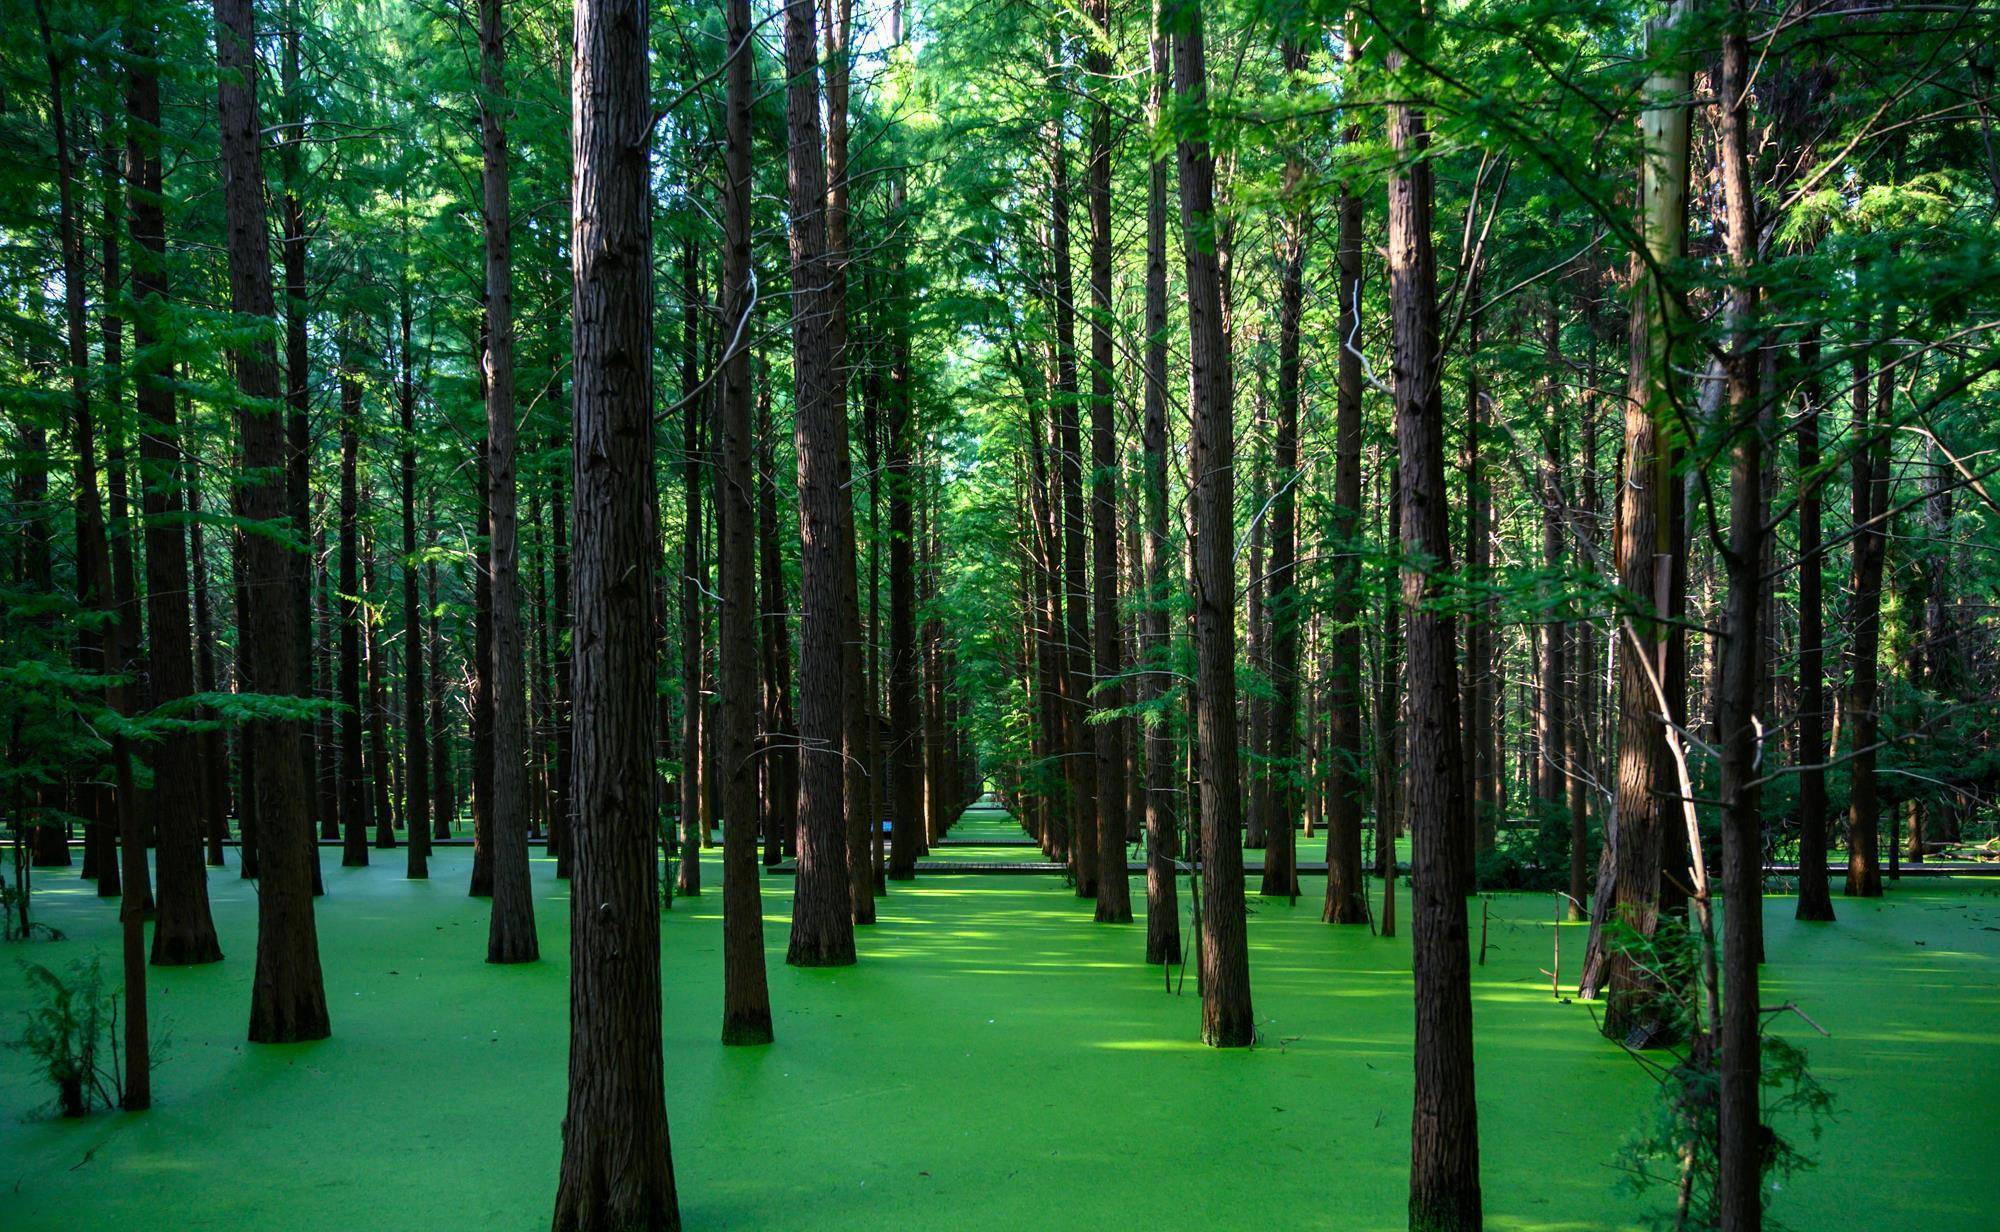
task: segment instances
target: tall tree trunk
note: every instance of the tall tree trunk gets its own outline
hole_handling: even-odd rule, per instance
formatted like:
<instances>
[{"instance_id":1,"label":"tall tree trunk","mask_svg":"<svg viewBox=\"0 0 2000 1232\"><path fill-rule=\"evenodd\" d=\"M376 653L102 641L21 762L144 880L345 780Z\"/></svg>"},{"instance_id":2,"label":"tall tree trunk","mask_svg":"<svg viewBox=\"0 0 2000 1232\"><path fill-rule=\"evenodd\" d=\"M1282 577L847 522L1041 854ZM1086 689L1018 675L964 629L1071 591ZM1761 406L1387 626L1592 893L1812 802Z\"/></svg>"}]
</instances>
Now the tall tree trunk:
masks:
<instances>
[{"instance_id":1,"label":"tall tree trunk","mask_svg":"<svg viewBox=\"0 0 2000 1232\"><path fill-rule=\"evenodd\" d=\"M429 740L425 719L426 678L424 652L425 633L420 598L415 492L416 460L415 394L411 294L406 264L399 286L399 381L398 396L402 445L400 464L402 523L403 706L403 734L405 751L404 810L408 845L406 878L427 879L431 841Z\"/></svg>"},{"instance_id":2,"label":"tall tree trunk","mask_svg":"<svg viewBox=\"0 0 2000 1232\"><path fill-rule=\"evenodd\" d=\"M341 450L339 518L340 576L337 604L340 639L339 677L341 728L340 818L343 836L343 867L366 867L369 862L366 834L371 802L370 788L364 767L365 712L363 708L361 646L363 616L358 533L358 447L362 392L359 372L355 370L351 321L342 326L340 366L340 438Z\"/></svg>"},{"instance_id":3,"label":"tall tree trunk","mask_svg":"<svg viewBox=\"0 0 2000 1232\"><path fill-rule=\"evenodd\" d=\"M393 765L389 752L385 728L387 708L384 698L384 658L378 609L369 600L364 600L363 642L365 659L369 778L372 795L371 810L376 848L394 848ZM372 533L364 543L363 576L363 594L371 597L377 594L376 542ZM372 506L376 500L372 489L364 498Z\"/></svg>"},{"instance_id":4,"label":"tall tree trunk","mask_svg":"<svg viewBox=\"0 0 2000 1232\"><path fill-rule=\"evenodd\" d=\"M1828 874L1828 809L1825 766L1827 758L1823 575L1822 480L1818 475L1820 464L1820 422L1823 392L1817 377L1821 346L1816 332L1799 345L1799 364L1806 375L1800 393L1802 408L1797 428L1797 469L1802 485L1798 501L1798 619L1797 684L1799 788L1799 889L1796 919L1829 922L1835 919Z\"/></svg>"},{"instance_id":5,"label":"tall tree trunk","mask_svg":"<svg viewBox=\"0 0 2000 1232\"><path fill-rule=\"evenodd\" d=\"M680 343L681 379L683 521L678 599L680 646L681 709L679 798L678 802L679 840L675 894L694 897L700 893L700 849L704 834L701 776L704 708L702 704L703 640L705 625L701 609L703 562L701 539L703 516L701 493L702 432L704 393L700 384L697 313L700 298L694 240L683 238L679 260L682 307Z\"/></svg>"},{"instance_id":6,"label":"tall tree trunk","mask_svg":"<svg viewBox=\"0 0 2000 1232\"><path fill-rule=\"evenodd\" d=\"M1110 94L1112 67L1108 48L1111 37L1109 0L1090 0L1086 15L1092 27L1084 65L1091 104L1086 192L1090 227L1092 484L1090 499L1094 592L1091 616L1096 690L1090 711L1107 712L1122 708L1120 627L1118 613L1117 469L1119 464L1112 377L1114 357L1112 289L1111 134ZM1132 919L1125 839L1125 785L1120 722L1102 721L1093 724L1095 775L1094 787L1097 863L1095 921L1127 924Z\"/></svg>"},{"instance_id":7,"label":"tall tree trunk","mask_svg":"<svg viewBox=\"0 0 2000 1232\"><path fill-rule=\"evenodd\" d=\"M773 1037L766 973L757 858L757 766L754 755L757 725L757 642L751 440L750 342L753 332L751 111L753 55L749 0L727 0L728 46L724 212L725 232L719 432L722 453L716 488L720 551L721 604L718 616L721 703L717 761L724 778L724 1003L722 1037L726 1044L767 1044Z\"/></svg>"},{"instance_id":8,"label":"tall tree trunk","mask_svg":"<svg viewBox=\"0 0 2000 1232\"><path fill-rule=\"evenodd\" d=\"M1269 663L1274 695L1266 713L1265 755L1270 759L1262 895L1295 898L1299 895L1295 829L1299 804L1300 754L1297 710L1300 702L1299 632L1302 609L1296 582L1299 466L1298 448L1303 290L1308 225L1300 207L1293 205L1284 221L1279 296L1279 351L1274 451L1268 587L1264 603L1270 638ZM1303 44L1288 37L1280 52L1289 73L1303 73L1308 62ZM1288 183L1303 175L1303 165L1295 156L1288 164Z\"/></svg>"},{"instance_id":9,"label":"tall tree trunk","mask_svg":"<svg viewBox=\"0 0 2000 1232\"><path fill-rule=\"evenodd\" d=\"M1544 360L1548 368L1539 484L1541 488L1543 565L1552 577L1544 621L1539 628L1542 650L1536 729L1541 756L1537 795L1545 817L1568 833L1568 819L1558 816L1568 808L1570 764L1568 747L1569 721L1567 712L1568 626L1555 617L1560 605L1560 572L1564 566L1567 503L1562 481L1564 442L1562 427L1565 409L1561 404L1560 355L1560 319L1553 295L1546 306L1543 331Z\"/></svg>"},{"instance_id":10,"label":"tall tree trunk","mask_svg":"<svg viewBox=\"0 0 2000 1232\"><path fill-rule=\"evenodd\" d=\"M1337 206L1337 276L1339 348L1337 366L1333 508L1335 557L1330 585L1332 640L1328 677L1329 747L1326 858L1329 872L1322 918L1328 923L1359 924L1369 919L1362 869L1361 830L1364 785L1369 778L1363 744L1361 702L1363 675L1361 651L1361 509L1362 377L1360 341L1363 200L1351 181L1342 181ZM1351 74L1359 63L1359 40L1351 22L1343 37L1343 63ZM1351 117L1341 136L1343 146L1354 146L1362 139L1359 121Z\"/></svg>"},{"instance_id":11,"label":"tall tree trunk","mask_svg":"<svg viewBox=\"0 0 2000 1232\"><path fill-rule=\"evenodd\" d=\"M199 468L191 463L186 487L189 519L189 548L196 656L196 681L199 692L216 693L218 681L200 494L201 490ZM219 724L201 735L201 798L203 831L207 846L206 861L211 866L224 866L224 844L228 836L228 758L226 737ZM203 718L215 720L212 709L203 708ZM199 457L199 445L190 452Z\"/></svg>"},{"instance_id":12,"label":"tall tree trunk","mask_svg":"<svg viewBox=\"0 0 2000 1232\"><path fill-rule=\"evenodd\" d=\"M764 712L766 729L763 760L765 780L763 801L767 867L778 864L785 855L796 855L800 764L797 732L792 713L791 635L785 578L778 537L779 518L774 468L775 442L771 419L771 402L767 364L758 399L760 619L762 635Z\"/></svg>"},{"instance_id":13,"label":"tall tree trunk","mask_svg":"<svg viewBox=\"0 0 2000 1232\"><path fill-rule=\"evenodd\" d=\"M646 0L579 0L574 9L572 266L575 631L573 732L576 808L573 840L569 1091L553 1232L611 1229L671 1232L680 1228L663 1088L658 880L653 854L658 802L654 773L657 650L653 641L657 545L650 356L653 352L649 143L633 136L647 131L650 115Z\"/></svg>"},{"instance_id":14,"label":"tall tree trunk","mask_svg":"<svg viewBox=\"0 0 2000 1232\"><path fill-rule=\"evenodd\" d=\"M307 256L305 226L301 200L304 121L300 72L300 32L296 0L287 0L282 4L280 38L280 124L277 143L282 187L280 248L284 280L285 377L287 418L286 489L294 532L303 542L311 539L308 315ZM295 556L294 596L299 680L310 695L314 652L312 587L314 570L311 556ZM315 725L312 738L301 741L308 781L316 780L321 766ZM334 838L337 819L327 814L318 818L322 838ZM307 797L316 812L323 800L317 789Z\"/></svg>"},{"instance_id":15,"label":"tall tree trunk","mask_svg":"<svg viewBox=\"0 0 2000 1232\"><path fill-rule=\"evenodd\" d=\"M1094 898L1098 871L1095 776L1082 754L1090 734L1085 719L1089 707L1090 655L1086 545L1082 495L1083 464L1079 415L1070 229L1070 191L1067 160L1066 53L1060 33L1052 33L1048 74L1055 114L1047 126L1051 175L1050 234L1052 269L1051 299L1056 328L1056 378L1052 402L1057 476L1053 497L1059 529L1060 584L1065 625L1058 641L1063 692L1061 764L1068 788L1072 864L1077 896Z\"/></svg>"},{"instance_id":16,"label":"tall tree trunk","mask_svg":"<svg viewBox=\"0 0 2000 1232\"><path fill-rule=\"evenodd\" d=\"M1146 537L1144 545L1145 601L1141 615L1143 652L1138 684L1141 700L1158 708L1146 728L1147 962L1176 965L1183 959L1177 892L1178 824L1176 809L1177 736L1167 705L1172 656L1168 612L1172 592L1168 512L1168 305L1166 260L1168 158L1156 143L1149 158L1145 291L1146 344L1143 436ZM1154 0L1149 34L1151 67L1148 101L1149 122L1156 128L1163 122L1166 92L1170 87L1168 0Z\"/></svg>"},{"instance_id":17,"label":"tall tree trunk","mask_svg":"<svg viewBox=\"0 0 2000 1232\"><path fill-rule=\"evenodd\" d=\"M480 0L479 13L487 345L485 352L490 584L492 600L491 689L492 794L489 823L493 881L487 960L498 964L537 960L538 945L529 873L526 791L525 688L517 532L513 287L508 151L504 127L506 100L504 77L505 29L501 0Z\"/></svg>"},{"instance_id":18,"label":"tall tree trunk","mask_svg":"<svg viewBox=\"0 0 2000 1232\"><path fill-rule=\"evenodd\" d=\"M257 961L248 1036L252 1042L293 1042L327 1037L330 1029L318 954L311 890L315 865L298 720L276 718L245 725L254 750L259 880ZM231 307L240 316L267 322L275 316L256 94L254 10L251 0L214 0L219 81L218 97ZM272 409L281 394L275 352L267 332L240 333L231 356L244 403L237 417L247 480L239 488L241 513L254 522L273 523L287 517L285 427ZM248 691L284 698L299 695L295 613L285 604L250 604L240 637L240 671ZM245 588L251 593L289 594L294 574L290 547L268 534L245 535L242 549Z\"/></svg>"},{"instance_id":19,"label":"tall tree trunk","mask_svg":"<svg viewBox=\"0 0 2000 1232\"><path fill-rule=\"evenodd\" d=\"M915 694L918 678L913 549L914 521L912 463L914 425L912 409L910 318L904 248L895 248L890 278L892 296L887 489L889 524L889 681L888 700L891 839L887 876L891 880L913 879L921 818L919 781L922 747ZM900 168L891 174L888 228L908 227L906 177ZM897 0L892 11L891 45L900 46L904 37L902 0Z\"/></svg>"},{"instance_id":20,"label":"tall tree trunk","mask_svg":"<svg viewBox=\"0 0 2000 1232\"><path fill-rule=\"evenodd\" d=\"M1242 808L1235 680L1233 474L1234 437L1230 343L1223 306L1223 266L1216 222L1214 157L1201 129L1184 129L1178 144L1179 189L1186 270L1193 399L1190 473L1194 476L1196 675L1202 873L1200 959L1204 1043L1220 1047L1248 1047L1255 1039L1248 964L1241 843ZM1173 11L1175 87L1182 108L1205 118L1208 106L1201 0L1179 0Z\"/></svg>"},{"instance_id":21,"label":"tall tree trunk","mask_svg":"<svg viewBox=\"0 0 2000 1232\"><path fill-rule=\"evenodd\" d=\"M472 662L467 668L471 698L471 786L474 847L468 895L489 898L493 888L493 862L492 821L494 772L492 651L493 611L490 558L487 548L490 531L489 502L489 451L483 434L475 459L476 545L472 554L474 574L474 629ZM485 403L487 380L483 363L479 374L480 400ZM480 355L486 351L485 330L482 326L477 346Z\"/></svg>"},{"instance_id":22,"label":"tall tree trunk","mask_svg":"<svg viewBox=\"0 0 2000 1232\"><path fill-rule=\"evenodd\" d=\"M148 73L135 71L128 80L128 126L124 173L134 190L129 197L136 394L142 463L150 701L157 708L190 696L195 687L186 542L180 523L186 507L182 485L185 471L171 383L171 357L161 353L167 284L157 81ZM159 741L153 761L154 785L148 799L157 854L158 902L151 961L164 966L218 962L222 956L210 912L202 854L199 736L169 730ZM115 380L122 350L122 324L107 312L104 359ZM105 250L107 287L117 280L116 240L107 235ZM82 291L80 268L71 301L73 316L81 313ZM146 888L142 846L138 869L142 902ZM88 396L79 389L74 395L81 404ZM73 361L80 340L72 336Z\"/></svg>"},{"instance_id":23,"label":"tall tree trunk","mask_svg":"<svg viewBox=\"0 0 2000 1232\"><path fill-rule=\"evenodd\" d=\"M572 594L569 543L568 479L561 465L554 467L550 478L551 522L553 534L552 561L555 625L551 635L554 645L553 725L555 749L553 808L550 836L558 879L568 879L572 872L570 833L573 817L572 697L571 693L572 645ZM551 429L550 451L559 457L565 452L560 433Z\"/></svg>"},{"instance_id":24,"label":"tall tree trunk","mask_svg":"<svg viewBox=\"0 0 2000 1232\"><path fill-rule=\"evenodd\" d=\"M1460 859L1466 825L1453 619L1441 606L1450 559L1443 453L1444 429L1433 229L1433 189L1425 111L1417 104L1397 101L1388 110L1389 141L1396 160L1388 185L1388 259L1393 337L1396 432L1403 481L1400 535L1408 644L1406 758L1412 831L1413 957L1416 1037L1409 1212L1411 1229L1478 1229L1481 1216L1467 921ZM1408 45L1423 54L1428 18L1420 6L1409 8L1387 67L1398 74Z\"/></svg>"},{"instance_id":25,"label":"tall tree trunk","mask_svg":"<svg viewBox=\"0 0 2000 1232\"><path fill-rule=\"evenodd\" d=\"M1871 392L1866 354L1857 354L1854 363L1851 521L1854 528L1845 722L1851 729L1847 834L1848 866L1842 893L1851 897L1880 897L1882 889L1878 844L1880 801L1877 770L1879 667L1883 578L1887 544L1890 464L1886 425L1892 388L1890 367L1878 369Z\"/></svg>"},{"instance_id":26,"label":"tall tree trunk","mask_svg":"<svg viewBox=\"0 0 2000 1232\"><path fill-rule=\"evenodd\" d=\"M1718 710L1723 808L1722 890L1726 900L1719 1075L1717 1203L1724 1232L1754 1232L1762 1227L1762 1179L1767 1148L1759 1101L1763 1075L1759 1052L1764 1010L1759 1001L1762 895L1761 790L1757 774L1762 730L1756 714L1765 647L1759 625L1764 605L1764 484L1757 285L1758 222L1751 168L1749 13L1733 3L1722 42L1718 88L1721 115L1719 155L1727 217L1726 243L1732 275L1723 305L1728 347L1724 356L1727 427L1732 451L1729 544L1723 555L1729 582L1721 643L1721 693Z\"/></svg>"},{"instance_id":27,"label":"tall tree trunk","mask_svg":"<svg viewBox=\"0 0 2000 1232\"><path fill-rule=\"evenodd\" d=\"M1635 256L1630 364L1624 421L1625 470L1619 485L1617 568L1631 615L1614 624L1611 634L1619 639L1618 760L1615 806L1608 821L1581 987L1585 997L1607 996L1603 1034L1622 1041L1643 1024L1649 1032L1659 1026L1661 983L1637 954L1607 942L1605 923L1612 918L1645 940L1653 936L1660 914L1663 825L1660 791L1667 767L1665 729L1649 676L1668 681L1668 624L1674 617L1673 477L1663 428L1672 411L1672 298L1655 271L1672 265L1685 250L1689 120L1685 99L1691 84L1686 64L1678 58L1656 66L1645 91L1650 104L1641 116L1641 235L1652 264ZM1685 14L1684 0L1674 0L1647 37L1656 54Z\"/></svg>"},{"instance_id":28,"label":"tall tree trunk","mask_svg":"<svg viewBox=\"0 0 2000 1232\"><path fill-rule=\"evenodd\" d=\"M790 214L798 497L801 537L801 652L798 720L801 758L797 884L787 962L802 966L846 966L855 960L844 799L844 733L842 563L845 492L840 483L845 446L844 409L835 377L837 285L827 246L826 169L822 151L814 5L794 2L785 8Z\"/></svg>"}]
</instances>

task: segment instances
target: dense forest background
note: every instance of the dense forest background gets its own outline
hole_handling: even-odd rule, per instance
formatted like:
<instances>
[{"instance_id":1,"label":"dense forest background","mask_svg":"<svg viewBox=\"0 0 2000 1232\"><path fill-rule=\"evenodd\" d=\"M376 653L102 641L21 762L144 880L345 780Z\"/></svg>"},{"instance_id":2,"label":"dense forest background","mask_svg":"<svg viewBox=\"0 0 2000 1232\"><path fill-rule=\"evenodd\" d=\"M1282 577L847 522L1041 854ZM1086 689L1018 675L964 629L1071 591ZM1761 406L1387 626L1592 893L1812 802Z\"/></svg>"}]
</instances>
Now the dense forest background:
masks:
<instances>
[{"instance_id":1,"label":"dense forest background","mask_svg":"<svg viewBox=\"0 0 2000 1232\"><path fill-rule=\"evenodd\" d=\"M570 871L583 741L573 655L611 635L653 664L651 848L682 895L700 892L700 850L734 820L732 911L756 913L753 860L798 862L792 962L853 962L855 927L982 790L996 791L1105 923L1146 915L1148 961L1198 954L1208 1043L1251 1042L1244 849L1252 892L1292 899L1325 850L1327 922L1394 928L1398 838L1413 874L1419 1024L1448 1055L1425 1105L1447 1125L1472 1102L1464 895L1475 889L1557 890L1591 927L1582 991L1606 997L1605 1032L1638 1045L1695 1033L1754 1050L1759 924L1709 903L1796 889L1802 918L1833 918L1833 893L1876 897L1903 864L1995 852L2000 207L1994 10L1981 4L1628 2L1335 5L1267 0L643 5L647 107L613 116L641 161L650 276L583 288L579 193L603 171L581 133L579 14L542 1L277 0L206 8L125 0L6 0L0 67L0 801L16 844L10 924L30 925L26 886L76 859L101 895L156 900L153 963L215 961L202 864L258 875L268 827L338 842L349 865L397 847L416 878L434 841L475 838L471 892L494 897L491 961L537 957L526 861L531 838ZM584 306L649 319L647 363L648 619L579 636L601 562L579 568L605 455L578 453ZM273 893L267 874L254 1039L325 1033L309 893ZM1411 1210L1463 1214L1465 1165L1446 1136L1418 1153ZM732 1030L770 1038L760 939L732 960ZM1652 954L1685 919L1704 977ZM267 795L270 758L297 774Z\"/></svg>"}]
</instances>

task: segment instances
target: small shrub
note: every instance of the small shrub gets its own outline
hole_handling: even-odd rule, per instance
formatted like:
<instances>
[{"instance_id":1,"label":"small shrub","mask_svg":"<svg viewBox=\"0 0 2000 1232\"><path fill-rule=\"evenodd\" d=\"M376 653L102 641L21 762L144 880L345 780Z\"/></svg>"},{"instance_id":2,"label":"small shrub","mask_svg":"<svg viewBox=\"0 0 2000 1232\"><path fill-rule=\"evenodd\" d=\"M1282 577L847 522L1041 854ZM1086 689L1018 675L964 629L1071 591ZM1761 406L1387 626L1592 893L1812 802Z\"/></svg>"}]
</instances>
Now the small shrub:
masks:
<instances>
[{"instance_id":1,"label":"small shrub","mask_svg":"<svg viewBox=\"0 0 2000 1232\"><path fill-rule=\"evenodd\" d=\"M97 1107L116 1107L122 1099L122 1066L119 1051L119 1016L122 994L106 986L96 957L72 964L61 974L39 963L21 963L32 992L40 994L41 1002L25 1012L23 1034L9 1045L33 1057L55 1089L57 1106L64 1117L82 1117Z\"/></svg>"}]
</instances>

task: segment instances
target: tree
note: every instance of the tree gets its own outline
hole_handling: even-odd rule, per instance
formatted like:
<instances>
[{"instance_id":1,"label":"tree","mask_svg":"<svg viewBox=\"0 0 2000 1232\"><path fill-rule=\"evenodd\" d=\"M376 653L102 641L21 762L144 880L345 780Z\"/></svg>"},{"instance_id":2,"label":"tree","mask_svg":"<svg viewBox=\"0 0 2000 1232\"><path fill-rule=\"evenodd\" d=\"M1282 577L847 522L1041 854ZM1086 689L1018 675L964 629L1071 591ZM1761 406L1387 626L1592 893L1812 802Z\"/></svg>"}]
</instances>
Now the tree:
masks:
<instances>
[{"instance_id":1,"label":"tree","mask_svg":"<svg viewBox=\"0 0 2000 1232\"><path fill-rule=\"evenodd\" d=\"M717 760L723 777L725 971L723 1041L732 1044L769 1043L772 1037L756 854L758 824L756 763L753 755L758 712L756 598L755 585L749 342L753 326L751 117L753 53L748 0L730 0L727 10L728 44L724 213L726 231L723 288L720 431L723 462L716 487L721 550L720 677L721 702Z\"/></svg>"},{"instance_id":2,"label":"tree","mask_svg":"<svg viewBox=\"0 0 2000 1232\"><path fill-rule=\"evenodd\" d=\"M645 0L580 0L575 9L572 114L574 149L572 340L575 522L574 789L569 1085L561 1169L551 1228L558 1232L613 1228L671 1232L680 1226L664 1100L655 829L655 543L652 486L652 386L650 357L653 346L648 144L631 139L650 122Z\"/></svg>"},{"instance_id":3,"label":"tree","mask_svg":"<svg viewBox=\"0 0 2000 1232\"><path fill-rule=\"evenodd\" d=\"M282 1043L324 1038L330 1033L311 898L313 851L297 718L277 717L245 724L253 751L259 869L257 966L252 988L249 1037L252 1042ZM258 120L254 16L252 0L214 0L219 84L218 98L231 309L254 322L275 319ZM288 515L282 478L287 440L276 409L280 389L275 354L268 332L243 331L231 349L241 400L236 417L246 480L239 488L242 515L255 522L274 523ZM298 696L296 623L287 604L247 605L241 635L241 673L248 690L280 699ZM247 588L275 594L289 593L292 546L267 533L243 537L243 572Z\"/></svg>"},{"instance_id":4,"label":"tree","mask_svg":"<svg viewBox=\"0 0 2000 1232\"><path fill-rule=\"evenodd\" d=\"M1196 722L1200 764L1200 840L1204 882L1201 898L1200 963L1204 1043L1219 1047L1243 1047L1255 1042L1255 1022L1251 1006L1241 847L1241 797L1235 679L1232 379L1230 345L1224 321L1219 232L1214 194L1215 163L1205 132L1208 104L1201 0L1179 0L1168 19L1174 40L1175 91L1185 116L1177 149L1192 375L1195 554Z\"/></svg>"},{"instance_id":5,"label":"tree","mask_svg":"<svg viewBox=\"0 0 2000 1232\"><path fill-rule=\"evenodd\" d=\"M1406 772L1412 840L1412 944L1415 1009L1414 1091L1408 1224L1412 1230L1476 1229L1481 1226L1477 1116L1473 1068L1472 1018L1464 891L1456 869L1466 833L1454 621L1445 606L1445 576L1451 567L1443 457L1444 422L1434 237L1433 175L1426 112L1402 90L1388 109L1388 136L1396 161L1388 182L1388 271L1394 362L1395 431L1402 476L1400 523L1403 604L1407 630ZM1429 17L1421 3L1402 8L1398 24L1384 29L1393 41L1387 64L1392 75L1425 52Z\"/></svg>"},{"instance_id":6,"label":"tree","mask_svg":"<svg viewBox=\"0 0 2000 1232\"><path fill-rule=\"evenodd\" d=\"M1086 15L1090 25L1084 68L1092 97L1086 191L1090 224L1091 364L1091 516L1093 591L1092 627L1097 721L1093 725L1095 750L1096 922L1131 922L1129 878L1127 874L1124 771L1120 724L1108 717L1122 706L1120 635L1118 616L1117 468L1119 452L1114 421L1112 283L1111 112L1112 63L1107 44L1112 37L1108 0L1091 0Z\"/></svg>"},{"instance_id":7,"label":"tree","mask_svg":"<svg viewBox=\"0 0 2000 1232\"><path fill-rule=\"evenodd\" d=\"M505 128L505 30L501 0L481 0L478 13L481 62L480 101L485 258L487 468L491 604L492 794L490 822L493 880L487 961L496 963L535 962L538 952L527 848L525 690L517 532L513 288L508 149Z\"/></svg>"},{"instance_id":8,"label":"tree","mask_svg":"<svg viewBox=\"0 0 2000 1232\"><path fill-rule=\"evenodd\" d=\"M830 329L837 309L826 231L826 169L821 146L815 17L811 3L792 3L785 10L790 218L797 460L801 540L801 650L798 713L801 769L797 885L787 963L802 966L839 966L855 962L844 801L843 594L840 557L844 546L840 459L846 454L844 408L833 380L837 340Z\"/></svg>"}]
</instances>

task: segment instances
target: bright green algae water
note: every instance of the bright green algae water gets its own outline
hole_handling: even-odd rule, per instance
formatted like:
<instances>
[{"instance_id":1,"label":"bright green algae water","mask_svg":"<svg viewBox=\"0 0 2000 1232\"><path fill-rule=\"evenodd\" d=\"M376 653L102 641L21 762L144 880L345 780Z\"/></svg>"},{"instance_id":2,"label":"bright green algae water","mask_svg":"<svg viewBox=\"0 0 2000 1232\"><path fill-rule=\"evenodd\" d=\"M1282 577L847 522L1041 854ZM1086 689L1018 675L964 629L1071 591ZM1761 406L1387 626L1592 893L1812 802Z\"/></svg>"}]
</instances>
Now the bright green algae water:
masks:
<instances>
[{"instance_id":1,"label":"bright green algae water","mask_svg":"<svg viewBox=\"0 0 2000 1232\"><path fill-rule=\"evenodd\" d=\"M1411 1070L1408 942L1318 923L1319 878L1296 906L1251 897L1252 976L1263 1047L1225 1053L1200 1047L1192 972L1181 996L1141 963L1144 926L1100 927L1056 877L946 876L894 888L853 969L801 971L783 965L790 878L764 880L776 1046L721 1048L719 869L710 864L704 898L679 901L664 922L668 1094L682 1213L690 1229L1399 1228L1403 1225ZM543 859L534 865L543 962L509 969L484 964L486 903L464 896L468 851L437 853L430 883L405 882L400 851L353 871L322 851L329 892L317 911L334 1037L308 1046L252 1046L243 1042L254 950L254 889L226 869L210 879L225 963L150 973L156 1031L169 1039L151 1113L54 1120L25 1055L0 1051L0 1229L543 1229L553 1196L565 1099L569 891ZM2000 882L1906 881L1881 903L1837 902L1838 925L1796 925L1789 898L1768 902L1767 1005L1795 999L1833 1035L1821 1040L1789 1016L1780 1023L1838 1098L1838 1115L1772 1213L1797 1229L1990 1229L2000 1224ZM1652 1080L1593 1030L1587 1007L1550 998L1551 899L1500 895L1491 904L1488 965L1474 969L1483 1178L1489 1228L1594 1229L1638 1226L1642 1204L1621 1190L1614 1157L1651 1098ZM12 1037L26 993L16 959L60 963L95 952L116 975L115 912L68 872L42 879L37 909L71 940L0 947L0 1020ZM1584 931L1563 927L1565 979L1573 978Z\"/></svg>"}]
</instances>

